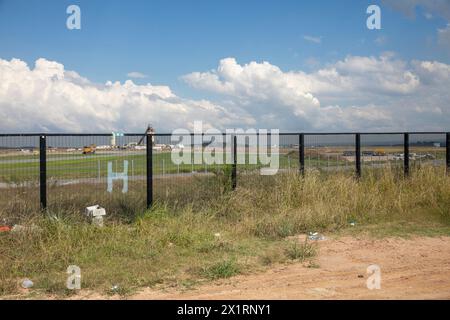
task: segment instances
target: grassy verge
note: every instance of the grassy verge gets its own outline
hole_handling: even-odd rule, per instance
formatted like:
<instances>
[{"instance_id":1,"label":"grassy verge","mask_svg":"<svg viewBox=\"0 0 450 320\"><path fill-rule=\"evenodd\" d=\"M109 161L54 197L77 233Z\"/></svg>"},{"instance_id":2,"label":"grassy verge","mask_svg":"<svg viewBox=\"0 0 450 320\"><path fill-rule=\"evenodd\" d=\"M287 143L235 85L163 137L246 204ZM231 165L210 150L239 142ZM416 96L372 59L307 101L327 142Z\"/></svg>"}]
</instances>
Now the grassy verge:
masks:
<instances>
[{"instance_id":1,"label":"grassy verge","mask_svg":"<svg viewBox=\"0 0 450 320\"><path fill-rule=\"evenodd\" d=\"M174 213L163 206L148 212L129 224L111 222L101 229L80 221L39 219L29 222L38 226L40 230L29 230L19 233L0 236L3 258L0 264L0 291L3 295L16 293L18 280L27 277L35 281L35 288L42 293L62 295L72 294L64 288L67 276L65 272L69 265L78 265L82 271L82 287L104 293L116 293L127 294L140 287L160 284L173 286L187 287L195 283L229 277L237 274L249 272L262 266L259 259L268 249L278 251L281 255L270 263L277 262L289 257L290 242L280 239L271 241L234 232L232 226L210 213L202 212L195 213L187 208L182 213Z\"/></svg>"},{"instance_id":2,"label":"grassy verge","mask_svg":"<svg viewBox=\"0 0 450 320\"><path fill-rule=\"evenodd\" d=\"M292 242L290 236L313 231L336 235L366 233L373 236L450 235L450 179L436 169L424 168L417 171L408 179L401 178L394 170L380 170L367 175L358 182L350 176L342 174L325 175L311 171L304 180L296 174L281 174L272 177L252 175L241 177L236 192L227 191L194 205L187 202L182 205L172 206L162 201L152 209L125 220L119 215L109 218L104 228L93 227L76 211L59 212L55 214L24 217L20 223L39 227L16 233L0 233L0 296L17 293L19 279L30 278L35 282L34 292L64 296L73 292L65 289L67 266L78 265L82 273L82 288L104 293L126 294L145 286L176 286L187 288L199 282L208 281L263 269L272 264L290 261L310 261L318 251L314 244Z\"/></svg>"}]
</instances>

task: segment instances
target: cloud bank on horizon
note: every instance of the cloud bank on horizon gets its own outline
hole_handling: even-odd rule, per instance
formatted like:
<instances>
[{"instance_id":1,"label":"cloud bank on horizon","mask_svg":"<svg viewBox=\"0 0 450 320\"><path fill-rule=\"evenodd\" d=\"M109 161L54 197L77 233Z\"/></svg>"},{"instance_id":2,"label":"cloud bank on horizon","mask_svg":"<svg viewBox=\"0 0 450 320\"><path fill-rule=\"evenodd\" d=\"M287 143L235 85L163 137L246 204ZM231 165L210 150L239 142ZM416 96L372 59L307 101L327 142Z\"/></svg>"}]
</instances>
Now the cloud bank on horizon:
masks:
<instances>
[{"instance_id":1,"label":"cloud bank on horizon","mask_svg":"<svg viewBox=\"0 0 450 320\"><path fill-rule=\"evenodd\" d=\"M357 130L361 131L450 130L450 65L434 61L406 61L399 59L392 53L386 53L380 56L350 56L310 73L300 70L284 71L269 62L252 62L240 65L232 56L221 60L215 70L193 72L181 77L189 86L206 93L214 93L214 101L204 99L196 100L177 96L168 86L146 84L138 85L129 79L123 83L109 81L104 84L94 83L73 71L65 70L63 64L41 58L37 60L33 69L20 59L0 60L0 125L2 132L109 132L114 129L129 132L141 132L148 122L154 124L157 130L168 132L176 128L192 128L194 121L203 121L206 128L214 127L222 130L228 128L278 128L282 131L336 131Z\"/></svg>"}]
</instances>

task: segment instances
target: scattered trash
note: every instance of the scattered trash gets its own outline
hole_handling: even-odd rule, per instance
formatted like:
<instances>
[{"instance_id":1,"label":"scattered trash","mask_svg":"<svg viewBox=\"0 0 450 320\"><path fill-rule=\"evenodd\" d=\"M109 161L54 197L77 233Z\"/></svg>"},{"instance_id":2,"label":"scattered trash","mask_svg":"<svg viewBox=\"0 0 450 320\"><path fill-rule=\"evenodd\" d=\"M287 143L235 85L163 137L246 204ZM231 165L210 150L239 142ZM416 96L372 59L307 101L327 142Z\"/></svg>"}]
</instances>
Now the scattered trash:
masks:
<instances>
[{"instance_id":1,"label":"scattered trash","mask_svg":"<svg viewBox=\"0 0 450 320\"><path fill-rule=\"evenodd\" d=\"M29 232L40 232L42 229L35 225L25 226L16 224L16 225L13 226L10 231L14 233Z\"/></svg>"},{"instance_id":2,"label":"scattered trash","mask_svg":"<svg viewBox=\"0 0 450 320\"><path fill-rule=\"evenodd\" d=\"M21 225L14 225L11 230L13 232L21 232L26 230L26 227Z\"/></svg>"},{"instance_id":3,"label":"scattered trash","mask_svg":"<svg viewBox=\"0 0 450 320\"><path fill-rule=\"evenodd\" d=\"M117 292L119 290L119 286L118 285L114 285L111 287L111 291L113 292Z\"/></svg>"},{"instance_id":4,"label":"scattered trash","mask_svg":"<svg viewBox=\"0 0 450 320\"><path fill-rule=\"evenodd\" d=\"M350 226L355 226L356 224L356 222L352 221L350 222Z\"/></svg>"},{"instance_id":5,"label":"scattered trash","mask_svg":"<svg viewBox=\"0 0 450 320\"><path fill-rule=\"evenodd\" d=\"M221 234L220 233L216 233L213 235L217 238L220 238L221 236Z\"/></svg>"},{"instance_id":6,"label":"scattered trash","mask_svg":"<svg viewBox=\"0 0 450 320\"><path fill-rule=\"evenodd\" d=\"M171 242L169 242L168 245L169 247L173 247L175 245Z\"/></svg>"},{"instance_id":7,"label":"scattered trash","mask_svg":"<svg viewBox=\"0 0 450 320\"><path fill-rule=\"evenodd\" d=\"M86 207L85 212L86 215L90 217L102 216L106 215L106 210L98 205L93 205L95 206L90 206Z\"/></svg>"},{"instance_id":8,"label":"scattered trash","mask_svg":"<svg viewBox=\"0 0 450 320\"><path fill-rule=\"evenodd\" d=\"M0 226L0 232L7 232L11 231L11 227L7 226L2 226L4 225Z\"/></svg>"},{"instance_id":9,"label":"scattered trash","mask_svg":"<svg viewBox=\"0 0 450 320\"><path fill-rule=\"evenodd\" d=\"M318 241L327 239L325 237L317 232L310 232L308 236L308 239L311 240Z\"/></svg>"},{"instance_id":10,"label":"scattered trash","mask_svg":"<svg viewBox=\"0 0 450 320\"><path fill-rule=\"evenodd\" d=\"M103 227L104 225L103 216L107 215L106 214L106 210L98 205L93 205L95 206L90 206L85 208L85 213L88 217L92 218L92 224L97 226L99 227Z\"/></svg>"},{"instance_id":11,"label":"scattered trash","mask_svg":"<svg viewBox=\"0 0 450 320\"><path fill-rule=\"evenodd\" d=\"M21 285L23 287L21 288L28 289L30 288L33 287L34 283L29 279L25 279L22 283Z\"/></svg>"}]
</instances>

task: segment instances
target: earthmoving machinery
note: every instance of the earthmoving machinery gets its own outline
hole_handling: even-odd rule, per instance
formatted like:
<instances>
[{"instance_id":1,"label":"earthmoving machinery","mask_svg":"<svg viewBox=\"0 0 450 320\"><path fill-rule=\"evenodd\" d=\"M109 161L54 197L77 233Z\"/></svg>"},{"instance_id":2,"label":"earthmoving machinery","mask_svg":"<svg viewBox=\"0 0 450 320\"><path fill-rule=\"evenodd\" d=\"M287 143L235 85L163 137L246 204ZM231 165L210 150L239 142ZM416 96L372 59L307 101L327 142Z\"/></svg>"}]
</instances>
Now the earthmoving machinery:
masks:
<instances>
[{"instance_id":1,"label":"earthmoving machinery","mask_svg":"<svg viewBox=\"0 0 450 320\"><path fill-rule=\"evenodd\" d=\"M377 156L386 156L386 153L384 149L380 148L378 149L376 149L374 155Z\"/></svg>"},{"instance_id":2,"label":"earthmoving machinery","mask_svg":"<svg viewBox=\"0 0 450 320\"><path fill-rule=\"evenodd\" d=\"M89 154L95 154L96 150L96 145L94 144L92 144L88 146L84 146L82 150L82 154L86 155Z\"/></svg>"}]
</instances>

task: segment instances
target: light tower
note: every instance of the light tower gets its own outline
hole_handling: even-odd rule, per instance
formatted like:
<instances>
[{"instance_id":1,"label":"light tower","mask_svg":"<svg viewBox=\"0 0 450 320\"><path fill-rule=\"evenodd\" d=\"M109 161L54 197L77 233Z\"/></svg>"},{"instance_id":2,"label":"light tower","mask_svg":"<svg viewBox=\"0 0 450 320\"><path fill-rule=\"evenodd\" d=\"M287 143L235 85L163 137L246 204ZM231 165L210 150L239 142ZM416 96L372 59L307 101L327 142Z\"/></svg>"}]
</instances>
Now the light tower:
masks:
<instances>
[{"instance_id":1,"label":"light tower","mask_svg":"<svg viewBox=\"0 0 450 320\"><path fill-rule=\"evenodd\" d=\"M110 143L111 147L114 148L116 147L116 137L115 132L112 132Z\"/></svg>"}]
</instances>

